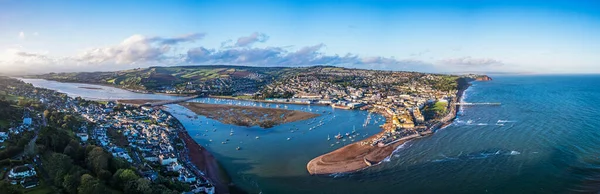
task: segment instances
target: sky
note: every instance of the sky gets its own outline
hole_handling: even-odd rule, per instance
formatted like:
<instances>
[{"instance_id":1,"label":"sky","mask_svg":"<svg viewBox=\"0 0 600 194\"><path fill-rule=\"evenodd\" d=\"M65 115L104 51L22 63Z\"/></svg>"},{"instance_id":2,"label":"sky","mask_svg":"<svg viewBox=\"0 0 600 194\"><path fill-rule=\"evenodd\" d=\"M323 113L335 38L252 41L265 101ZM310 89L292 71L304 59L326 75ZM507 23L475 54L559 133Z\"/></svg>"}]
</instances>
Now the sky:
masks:
<instances>
[{"instance_id":1,"label":"sky","mask_svg":"<svg viewBox=\"0 0 600 194\"><path fill-rule=\"evenodd\" d=\"M600 73L600 1L573 0L563 1L464 0L460 1L432 0L411 1L371 0L339 1L325 0L266 1L254 0L184 1L88 0L82 1L0 0L0 74L32 74L54 72L93 71L109 71L151 66L204 65L291 66L333 65L354 68L451 73L466 72L493 72L555 74L582 73Z\"/></svg>"}]
</instances>

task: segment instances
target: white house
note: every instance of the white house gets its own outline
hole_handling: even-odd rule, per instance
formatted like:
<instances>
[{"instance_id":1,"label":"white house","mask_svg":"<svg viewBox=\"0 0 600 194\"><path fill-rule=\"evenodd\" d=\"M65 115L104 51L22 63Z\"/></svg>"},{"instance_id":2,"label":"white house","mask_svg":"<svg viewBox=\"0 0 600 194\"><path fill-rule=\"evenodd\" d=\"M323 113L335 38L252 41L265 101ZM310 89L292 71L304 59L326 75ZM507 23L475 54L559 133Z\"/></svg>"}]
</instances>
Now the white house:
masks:
<instances>
[{"instance_id":1,"label":"white house","mask_svg":"<svg viewBox=\"0 0 600 194\"><path fill-rule=\"evenodd\" d=\"M172 154L162 154L160 155L159 156L160 164L163 165L168 165L174 162L177 162L177 158Z\"/></svg>"},{"instance_id":2,"label":"white house","mask_svg":"<svg viewBox=\"0 0 600 194\"><path fill-rule=\"evenodd\" d=\"M9 134L7 132L0 132L0 143L4 142L7 138L8 140Z\"/></svg>"},{"instance_id":3,"label":"white house","mask_svg":"<svg viewBox=\"0 0 600 194\"><path fill-rule=\"evenodd\" d=\"M186 171L182 173L180 173L179 180L179 181L189 183L191 183L196 181L196 177L190 173Z\"/></svg>"},{"instance_id":4,"label":"white house","mask_svg":"<svg viewBox=\"0 0 600 194\"><path fill-rule=\"evenodd\" d=\"M24 165L22 166L18 166L11 169L9 173L8 177L12 179L16 179L30 177L37 175L35 170L32 166L28 165Z\"/></svg>"},{"instance_id":5,"label":"white house","mask_svg":"<svg viewBox=\"0 0 600 194\"><path fill-rule=\"evenodd\" d=\"M82 142L86 142L87 141L89 137L87 133L77 133L76 135L80 138Z\"/></svg>"},{"instance_id":6,"label":"white house","mask_svg":"<svg viewBox=\"0 0 600 194\"><path fill-rule=\"evenodd\" d=\"M175 163L171 163L167 168L168 171L176 172L180 170L181 168L182 170L182 165L177 162L173 162Z\"/></svg>"}]
</instances>

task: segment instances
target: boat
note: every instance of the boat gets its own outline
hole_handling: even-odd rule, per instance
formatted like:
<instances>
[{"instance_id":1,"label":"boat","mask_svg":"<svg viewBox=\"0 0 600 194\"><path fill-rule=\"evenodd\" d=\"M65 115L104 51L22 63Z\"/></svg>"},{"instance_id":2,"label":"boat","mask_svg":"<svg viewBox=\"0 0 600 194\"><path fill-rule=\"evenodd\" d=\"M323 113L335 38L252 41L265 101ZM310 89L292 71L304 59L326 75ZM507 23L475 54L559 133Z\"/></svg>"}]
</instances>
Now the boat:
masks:
<instances>
[{"instance_id":1,"label":"boat","mask_svg":"<svg viewBox=\"0 0 600 194\"><path fill-rule=\"evenodd\" d=\"M328 134L327 140L329 141L330 140L330 136Z\"/></svg>"},{"instance_id":2,"label":"boat","mask_svg":"<svg viewBox=\"0 0 600 194\"><path fill-rule=\"evenodd\" d=\"M241 150L241 147L238 146L236 149L237 150Z\"/></svg>"},{"instance_id":3,"label":"boat","mask_svg":"<svg viewBox=\"0 0 600 194\"><path fill-rule=\"evenodd\" d=\"M259 136L256 136L255 139L259 139Z\"/></svg>"},{"instance_id":4,"label":"boat","mask_svg":"<svg viewBox=\"0 0 600 194\"><path fill-rule=\"evenodd\" d=\"M366 157L363 158L363 159L366 165L367 163L368 166L372 166L373 164L374 163L366 159Z\"/></svg>"},{"instance_id":5,"label":"boat","mask_svg":"<svg viewBox=\"0 0 600 194\"><path fill-rule=\"evenodd\" d=\"M337 139L342 139L342 135L339 133L334 137Z\"/></svg>"},{"instance_id":6,"label":"boat","mask_svg":"<svg viewBox=\"0 0 600 194\"><path fill-rule=\"evenodd\" d=\"M228 142L223 141L222 144L226 144Z\"/></svg>"},{"instance_id":7,"label":"boat","mask_svg":"<svg viewBox=\"0 0 600 194\"><path fill-rule=\"evenodd\" d=\"M291 138L289 137L287 138L288 142Z\"/></svg>"}]
</instances>

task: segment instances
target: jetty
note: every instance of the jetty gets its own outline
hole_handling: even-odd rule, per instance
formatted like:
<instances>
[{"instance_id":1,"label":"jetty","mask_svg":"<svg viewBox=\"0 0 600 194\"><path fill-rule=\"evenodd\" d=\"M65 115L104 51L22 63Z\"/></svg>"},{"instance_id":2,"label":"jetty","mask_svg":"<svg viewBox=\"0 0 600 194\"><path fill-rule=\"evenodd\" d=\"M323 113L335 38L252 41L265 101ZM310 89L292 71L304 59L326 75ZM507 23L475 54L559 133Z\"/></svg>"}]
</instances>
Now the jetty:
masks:
<instances>
[{"instance_id":1,"label":"jetty","mask_svg":"<svg viewBox=\"0 0 600 194\"><path fill-rule=\"evenodd\" d=\"M502 103L490 102L474 103L462 102L460 103L456 103L456 105L467 106L475 106L479 105L490 106L500 106L501 104Z\"/></svg>"}]
</instances>

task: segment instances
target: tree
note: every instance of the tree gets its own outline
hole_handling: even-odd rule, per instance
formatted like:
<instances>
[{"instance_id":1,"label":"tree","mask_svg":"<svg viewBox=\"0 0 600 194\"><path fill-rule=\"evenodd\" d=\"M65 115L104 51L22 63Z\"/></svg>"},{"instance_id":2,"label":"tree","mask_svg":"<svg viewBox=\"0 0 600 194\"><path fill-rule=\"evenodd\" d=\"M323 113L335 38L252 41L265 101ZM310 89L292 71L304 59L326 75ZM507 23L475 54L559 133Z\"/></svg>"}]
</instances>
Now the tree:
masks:
<instances>
[{"instance_id":1,"label":"tree","mask_svg":"<svg viewBox=\"0 0 600 194\"><path fill-rule=\"evenodd\" d=\"M37 144L41 144L42 145L47 149L49 149L55 152L62 152L68 143L70 142L71 138L67 132L65 130L57 129L53 127L43 127L40 131L38 135Z\"/></svg>"},{"instance_id":2,"label":"tree","mask_svg":"<svg viewBox=\"0 0 600 194\"><path fill-rule=\"evenodd\" d=\"M87 159L87 163L89 168L94 171L97 175L103 170L108 170L108 165L109 163L110 155L104 151L101 147L94 147L88 154Z\"/></svg>"},{"instance_id":3,"label":"tree","mask_svg":"<svg viewBox=\"0 0 600 194\"><path fill-rule=\"evenodd\" d=\"M9 194L20 194L22 193L17 185L12 185L6 181L0 181L0 191L2 191L2 193Z\"/></svg>"},{"instance_id":4,"label":"tree","mask_svg":"<svg viewBox=\"0 0 600 194\"><path fill-rule=\"evenodd\" d=\"M44 118L48 118L50 114L50 111L49 110L45 110L43 113Z\"/></svg>"},{"instance_id":5,"label":"tree","mask_svg":"<svg viewBox=\"0 0 600 194\"><path fill-rule=\"evenodd\" d=\"M58 186L62 186L64 178L64 176L68 174L72 166L72 161L70 157L66 155L58 153L53 153L44 160L44 166L50 177L50 178L54 180L54 184Z\"/></svg>"},{"instance_id":6,"label":"tree","mask_svg":"<svg viewBox=\"0 0 600 194\"><path fill-rule=\"evenodd\" d=\"M76 176L70 174L66 174L63 179L62 186L68 193L75 194L77 193L77 189L79 185L79 181L76 177Z\"/></svg>"},{"instance_id":7,"label":"tree","mask_svg":"<svg viewBox=\"0 0 600 194\"><path fill-rule=\"evenodd\" d=\"M77 190L78 190L78 193L93 194L104 194L107 190L105 186L99 180L88 174L85 174L81 176L80 183L81 183Z\"/></svg>"},{"instance_id":8,"label":"tree","mask_svg":"<svg viewBox=\"0 0 600 194\"><path fill-rule=\"evenodd\" d=\"M134 181L140 178L133 170L129 169L118 169L113 176L112 180L114 183L112 184L119 188L124 188L125 185L131 181Z\"/></svg>"}]
</instances>

